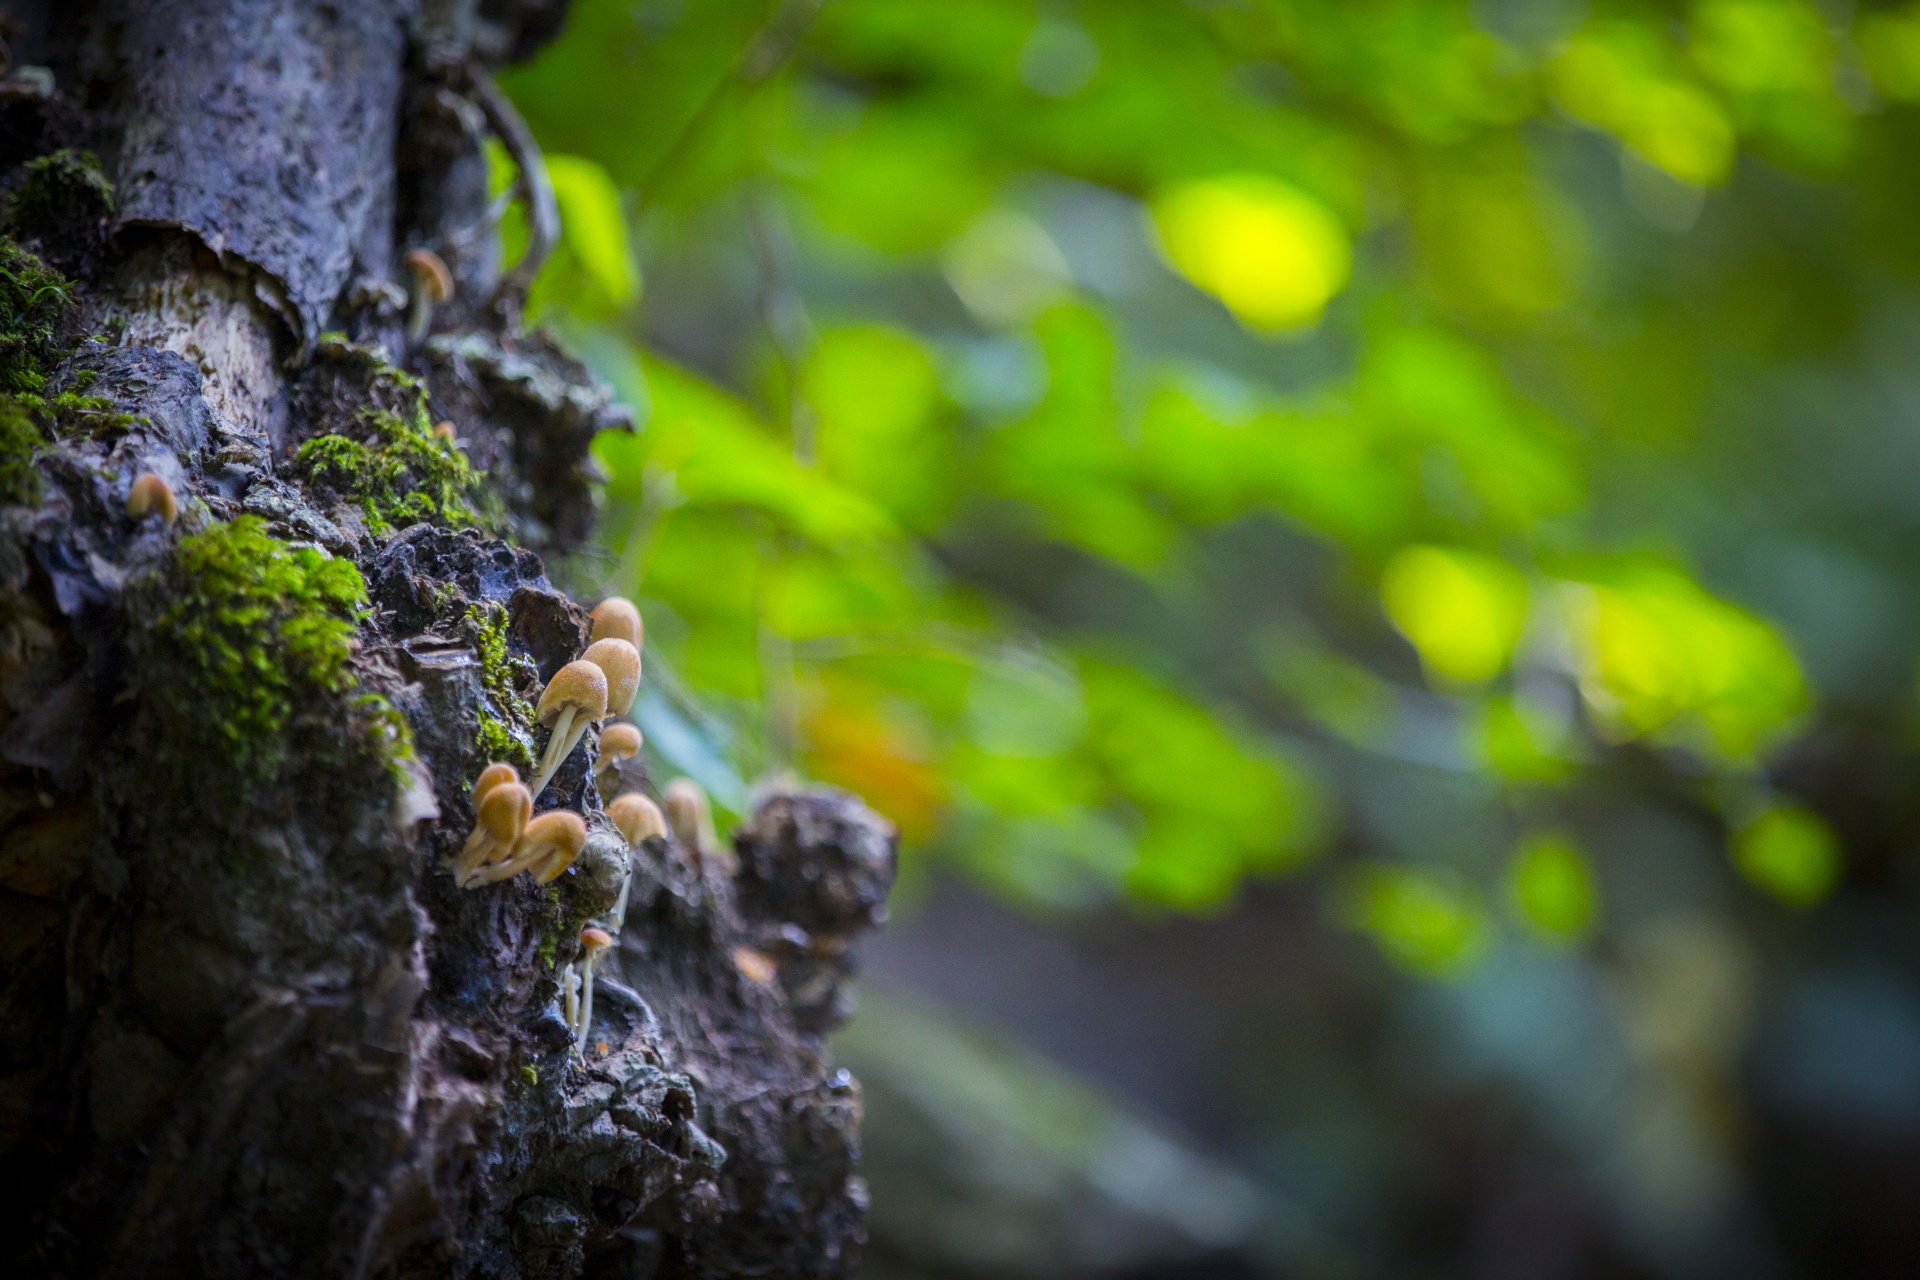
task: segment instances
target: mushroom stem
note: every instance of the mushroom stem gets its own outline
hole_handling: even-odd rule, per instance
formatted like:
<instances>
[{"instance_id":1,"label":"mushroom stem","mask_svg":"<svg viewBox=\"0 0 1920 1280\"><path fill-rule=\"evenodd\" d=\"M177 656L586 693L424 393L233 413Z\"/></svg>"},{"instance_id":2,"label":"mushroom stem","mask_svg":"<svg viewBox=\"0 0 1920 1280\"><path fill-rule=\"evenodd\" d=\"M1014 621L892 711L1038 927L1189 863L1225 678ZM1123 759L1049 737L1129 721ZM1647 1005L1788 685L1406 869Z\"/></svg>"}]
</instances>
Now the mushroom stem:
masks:
<instances>
[{"instance_id":1,"label":"mushroom stem","mask_svg":"<svg viewBox=\"0 0 1920 1280\"><path fill-rule=\"evenodd\" d=\"M598 953L591 953L581 962L582 976L582 991L580 1001L580 1012L575 1034L575 1052L580 1052L591 1027L592 1017L594 968Z\"/></svg>"},{"instance_id":2,"label":"mushroom stem","mask_svg":"<svg viewBox=\"0 0 1920 1280\"><path fill-rule=\"evenodd\" d=\"M580 1036L580 982L573 963L563 966L560 976L560 983L563 991L565 1019L569 1027L574 1033L576 1050Z\"/></svg>"},{"instance_id":3,"label":"mushroom stem","mask_svg":"<svg viewBox=\"0 0 1920 1280\"><path fill-rule=\"evenodd\" d=\"M563 706L559 711L551 736L530 790L536 799L543 791L553 775L578 743L590 723L571 706Z\"/></svg>"}]
</instances>

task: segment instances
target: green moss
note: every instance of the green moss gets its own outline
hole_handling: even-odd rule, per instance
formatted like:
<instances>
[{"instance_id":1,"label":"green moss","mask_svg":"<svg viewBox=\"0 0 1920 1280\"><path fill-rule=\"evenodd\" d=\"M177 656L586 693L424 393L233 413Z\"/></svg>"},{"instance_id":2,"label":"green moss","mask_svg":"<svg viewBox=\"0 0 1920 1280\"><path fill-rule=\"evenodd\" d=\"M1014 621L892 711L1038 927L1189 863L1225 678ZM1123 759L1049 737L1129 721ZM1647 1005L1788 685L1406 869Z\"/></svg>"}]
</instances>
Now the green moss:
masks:
<instances>
[{"instance_id":1,"label":"green moss","mask_svg":"<svg viewBox=\"0 0 1920 1280\"><path fill-rule=\"evenodd\" d=\"M533 754L525 739L517 733L509 723L482 712L478 718L479 727L476 736L476 747L482 758L489 762L504 762L512 764L525 775L532 772L534 765Z\"/></svg>"},{"instance_id":2,"label":"green moss","mask_svg":"<svg viewBox=\"0 0 1920 1280\"><path fill-rule=\"evenodd\" d=\"M98 159L90 152L64 149L27 162L24 181L7 206L7 223L19 233L28 236L65 234L111 216L116 211L112 188L102 171Z\"/></svg>"},{"instance_id":3,"label":"green moss","mask_svg":"<svg viewBox=\"0 0 1920 1280\"><path fill-rule=\"evenodd\" d=\"M160 605L141 641L143 701L160 719L167 739L199 757L207 776L227 770L248 781L268 777L286 759L288 727L300 716L323 717L354 684L349 664L355 622L367 596L361 576L352 564L269 536L258 518L244 516L183 538L164 578Z\"/></svg>"},{"instance_id":4,"label":"green moss","mask_svg":"<svg viewBox=\"0 0 1920 1280\"><path fill-rule=\"evenodd\" d=\"M456 526L475 524L471 498L478 478L455 443L432 434L423 412L411 419L376 408L362 411L356 434L329 433L304 442L296 454L295 469L313 486L331 490L359 506L370 532L379 537L417 522Z\"/></svg>"},{"instance_id":5,"label":"green moss","mask_svg":"<svg viewBox=\"0 0 1920 1280\"><path fill-rule=\"evenodd\" d=\"M32 464L35 455L43 442L40 432L27 412L10 397L0 395L0 505L36 505L40 496L40 479Z\"/></svg>"},{"instance_id":6,"label":"green moss","mask_svg":"<svg viewBox=\"0 0 1920 1280\"><path fill-rule=\"evenodd\" d=\"M548 933L542 940L538 950L538 956L544 967L549 970L555 967L558 945L558 938L556 934Z\"/></svg>"},{"instance_id":7,"label":"green moss","mask_svg":"<svg viewBox=\"0 0 1920 1280\"><path fill-rule=\"evenodd\" d=\"M47 376L69 349L60 336L73 301L68 280L11 240L0 236L0 390L39 395L45 388Z\"/></svg>"},{"instance_id":8,"label":"green moss","mask_svg":"<svg viewBox=\"0 0 1920 1280\"><path fill-rule=\"evenodd\" d=\"M485 604L470 607L463 621L469 631L480 662L482 686L490 704L504 715L496 716L482 710L475 744L484 760L509 762L524 772L530 772L535 764L528 735L532 726L534 708L517 694L518 674L507 640L508 615L499 605Z\"/></svg>"}]
</instances>

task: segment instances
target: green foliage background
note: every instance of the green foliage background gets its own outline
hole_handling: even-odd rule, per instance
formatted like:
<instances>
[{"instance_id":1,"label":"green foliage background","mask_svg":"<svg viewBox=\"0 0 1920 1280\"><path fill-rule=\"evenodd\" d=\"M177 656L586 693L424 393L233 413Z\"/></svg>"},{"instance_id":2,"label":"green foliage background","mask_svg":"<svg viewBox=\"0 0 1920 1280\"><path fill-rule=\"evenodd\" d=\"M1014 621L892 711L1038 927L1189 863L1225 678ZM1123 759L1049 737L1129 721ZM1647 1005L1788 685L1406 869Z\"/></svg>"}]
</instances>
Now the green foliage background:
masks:
<instances>
[{"instance_id":1,"label":"green foliage background","mask_svg":"<svg viewBox=\"0 0 1920 1280\"><path fill-rule=\"evenodd\" d=\"M1846 877L1846 819L1788 767L1823 742L1903 762L1913 726L1913 343L1920 86L1920 6L1829 9L1799 0L1571 4L1434 0L832 1L828 4L581 0L560 41L505 81L549 152L567 234L534 305L643 411L640 433L600 441L610 479L605 553L575 566L581 586L634 595L649 620L649 746L738 805L740 780L787 768L857 789L903 828L910 877L943 859L1030 908L1074 912L1117 900L1205 912L1252 876L1321 875L1333 911L1418 971L1457 972L1499 935L1586 945L1677 882L1611 864L1607 848L1650 810L1706 841L1735 892L1777 911L1813 906Z\"/></svg>"}]
</instances>

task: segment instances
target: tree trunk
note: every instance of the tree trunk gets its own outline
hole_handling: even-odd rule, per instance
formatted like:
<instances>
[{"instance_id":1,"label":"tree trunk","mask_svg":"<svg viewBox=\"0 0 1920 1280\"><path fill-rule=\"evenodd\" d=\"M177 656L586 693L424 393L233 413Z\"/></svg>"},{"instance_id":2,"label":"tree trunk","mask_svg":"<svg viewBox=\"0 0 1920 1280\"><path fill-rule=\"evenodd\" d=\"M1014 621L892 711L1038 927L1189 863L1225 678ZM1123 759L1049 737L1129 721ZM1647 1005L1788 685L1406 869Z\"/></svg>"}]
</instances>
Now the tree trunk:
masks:
<instances>
[{"instance_id":1,"label":"tree trunk","mask_svg":"<svg viewBox=\"0 0 1920 1280\"><path fill-rule=\"evenodd\" d=\"M604 816L602 796L653 785L632 760L594 782L591 734L536 805L580 812L593 833L571 870L544 888L525 877L462 891L446 869L473 824L469 784L492 758L530 759L543 740L529 703L588 639L587 614L548 583L538 552L565 552L591 528L592 434L628 424L583 368L517 324L526 273L496 279L482 144L491 133L519 154L539 250L544 224L539 161L486 73L552 34L564 0L0 0L12 60L0 100L0 832L0 1147L12 1182L0 1212L7 1275L843 1275L862 1238L858 1086L824 1054L854 936L880 921L893 867L893 835L854 800L824 792L769 796L725 850L666 837L629 850ZM561 982L630 874L625 930L600 966L594 1020L578 1052L560 1012ZM424 313L402 256L419 247L440 255L454 295Z\"/></svg>"}]
</instances>

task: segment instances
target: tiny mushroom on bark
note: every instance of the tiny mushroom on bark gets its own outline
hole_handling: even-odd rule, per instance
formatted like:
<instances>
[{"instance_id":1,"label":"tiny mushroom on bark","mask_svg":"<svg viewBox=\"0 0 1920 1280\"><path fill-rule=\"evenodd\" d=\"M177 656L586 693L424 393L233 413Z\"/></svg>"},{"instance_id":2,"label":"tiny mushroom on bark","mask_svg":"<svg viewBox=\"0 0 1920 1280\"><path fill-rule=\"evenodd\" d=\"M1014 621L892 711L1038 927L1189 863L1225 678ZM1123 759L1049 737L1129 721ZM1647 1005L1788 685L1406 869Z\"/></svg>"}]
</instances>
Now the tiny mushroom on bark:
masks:
<instances>
[{"instance_id":1,"label":"tiny mushroom on bark","mask_svg":"<svg viewBox=\"0 0 1920 1280\"><path fill-rule=\"evenodd\" d=\"M582 986L575 1029L576 1050L591 1027L594 984L593 979L598 957L613 945L614 937L607 931L595 926L588 926L580 935L583 957L579 968Z\"/></svg>"},{"instance_id":2,"label":"tiny mushroom on bark","mask_svg":"<svg viewBox=\"0 0 1920 1280\"><path fill-rule=\"evenodd\" d=\"M454 285L452 275L442 258L430 249L417 248L404 255L404 262L412 277L411 302L407 333L409 343L419 343L430 327L433 307L453 297Z\"/></svg>"},{"instance_id":3,"label":"tiny mushroom on bark","mask_svg":"<svg viewBox=\"0 0 1920 1280\"><path fill-rule=\"evenodd\" d=\"M174 493L164 478L154 472L146 472L137 477L130 488L126 504L127 515L136 521L140 521L150 514L159 516L163 523L171 524L178 516L178 505Z\"/></svg>"},{"instance_id":4,"label":"tiny mushroom on bark","mask_svg":"<svg viewBox=\"0 0 1920 1280\"><path fill-rule=\"evenodd\" d=\"M543 876L540 883L546 883L566 869L578 855L587 838L587 828L579 814L563 810L551 810L529 819L509 858L480 868L470 880L469 887L488 884L509 879L523 871L539 868ZM556 864L550 876L543 873Z\"/></svg>"},{"instance_id":5,"label":"tiny mushroom on bark","mask_svg":"<svg viewBox=\"0 0 1920 1280\"><path fill-rule=\"evenodd\" d=\"M629 792L618 797L607 807L608 816L630 846L636 846L646 839L664 837L668 834L667 824L659 808L647 797L636 792Z\"/></svg>"},{"instance_id":6,"label":"tiny mushroom on bark","mask_svg":"<svg viewBox=\"0 0 1920 1280\"><path fill-rule=\"evenodd\" d=\"M592 662L577 660L561 668L547 685L536 708L536 722L552 727L552 733L530 789L537 799L553 775L592 723L607 713L609 680L600 666Z\"/></svg>"},{"instance_id":7,"label":"tiny mushroom on bark","mask_svg":"<svg viewBox=\"0 0 1920 1280\"><path fill-rule=\"evenodd\" d=\"M451 442L457 441L457 433L454 425L449 419L435 424L432 430L433 435L441 439Z\"/></svg>"},{"instance_id":8,"label":"tiny mushroom on bark","mask_svg":"<svg viewBox=\"0 0 1920 1280\"><path fill-rule=\"evenodd\" d=\"M641 660L638 650L627 641L616 638L607 638L591 643L580 660L600 667L606 678L607 690L606 713L617 716L627 714L641 681Z\"/></svg>"},{"instance_id":9,"label":"tiny mushroom on bark","mask_svg":"<svg viewBox=\"0 0 1920 1280\"><path fill-rule=\"evenodd\" d=\"M623 639L638 649L642 646L644 631L643 621L635 605L628 598L608 597L591 611L592 624L591 638L595 641L610 638Z\"/></svg>"},{"instance_id":10,"label":"tiny mushroom on bark","mask_svg":"<svg viewBox=\"0 0 1920 1280\"><path fill-rule=\"evenodd\" d=\"M515 776L512 780L495 779L482 794L476 786L476 823L453 867L456 883L466 888L480 869L508 859L529 825L532 797Z\"/></svg>"},{"instance_id":11,"label":"tiny mushroom on bark","mask_svg":"<svg viewBox=\"0 0 1920 1280\"><path fill-rule=\"evenodd\" d=\"M671 781L663 792L664 814L676 841L693 855L696 865L703 865L706 858L717 850L718 842L713 823L710 804L705 790L694 780L682 777Z\"/></svg>"},{"instance_id":12,"label":"tiny mushroom on bark","mask_svg":"<svg viewBox=\"0 0 1920 1280\"><path fill-rule=\"evenodd\" d=\"M593 771L597 777L617 767L620 763L637 755L643 742L642 736L635 726L625 723L616 723L606 727L599 736L597 743L598 755Z\"/></svg>"}]
</instances>

